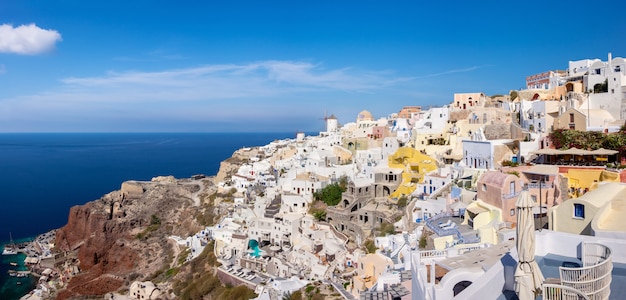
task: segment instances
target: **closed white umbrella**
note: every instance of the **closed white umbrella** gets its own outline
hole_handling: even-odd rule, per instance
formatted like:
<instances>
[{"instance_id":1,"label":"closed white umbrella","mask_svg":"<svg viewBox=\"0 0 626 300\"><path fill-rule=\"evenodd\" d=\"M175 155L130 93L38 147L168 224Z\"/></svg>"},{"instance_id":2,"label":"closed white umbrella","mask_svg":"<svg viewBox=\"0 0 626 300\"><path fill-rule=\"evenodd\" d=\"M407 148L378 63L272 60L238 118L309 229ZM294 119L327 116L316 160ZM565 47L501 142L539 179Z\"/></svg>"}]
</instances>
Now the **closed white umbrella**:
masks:
<instances>
[{"instance_id":1,"label":"closed white umbrella","mask_svg":"<svg viewBox=\"0 0 626 300\"><path fill-rule=\"evenodd\" d=\"M528 191L525 190L520 193L516 202L517 210L517 239L516 243L519 261L516 268L515 275L515 290L520 300L535 299L541 292L541 287L544 280L544 277L535 260L534 254L535 252L535 228L533 212L534 203L531 198Z\"/></svg>"}]
</instances>

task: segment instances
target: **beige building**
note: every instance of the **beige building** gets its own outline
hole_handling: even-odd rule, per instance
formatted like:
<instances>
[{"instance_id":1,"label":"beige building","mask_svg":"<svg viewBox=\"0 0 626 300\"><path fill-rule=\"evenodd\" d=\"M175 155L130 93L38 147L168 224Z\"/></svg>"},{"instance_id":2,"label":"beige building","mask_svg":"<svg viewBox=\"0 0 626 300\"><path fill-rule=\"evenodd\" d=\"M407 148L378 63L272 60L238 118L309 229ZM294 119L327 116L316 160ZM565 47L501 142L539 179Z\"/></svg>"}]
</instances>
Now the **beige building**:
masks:
<instances>
[{"instance_id":1,"label":"beige building","mask_svg":"<svg viewBox=\"0 0 626 300\"><path fill-rule=\"evenodd\" d=\"M582 131L596 131L608 133L617 131L623 123L623 121L616 121L611 114L611 113L603 109L578 109L570 108L555 119L554 124L554 129L570 129Z\"/></svg>"},{"instance_id":2,"label":"beige building","mask_svg":"<svg viewBox=\"0 0 626 300\"><path fill-rule=\"evenodd\" d=\"M353 283L352 294L358 298L360 293L372 288L382 274L389 270L393 269L395 263L388 257L378 253L368 254L359 258L358 259L357 275L353 277Z\"/></svg>"},{"instance_id":3,"label":"beige building","mask_svg":"<svg viewBox=\"0 0 626 300\"><path fill-rule=\"evenodd\" d=\"M615 182L601 184L598 188L583 195L577 198L568 200L557 206L549 210L549 225L551 230L576 234L589 235L593 235L592 224L595 218L596 231L605 231L618 230L620 233L626 231L626 216L624 212L619 206L626 197L626 185ZM614 206L611 202L616 201ZM623 214L618 216L619 211ZM609 205L611 208L604 208ZM598 213L602 210L602 214Z\"/></svg>"},{"instance_id":4,"label":"beige building","mask_svg":"<svg viewBox=\"0 0 626 300\"><path fill-rule=\"evenodd\" d=\"M475 107L481 107L485 104L487 97L482 93L454 93L453 108L458 109L471 109Z\"/></svg>"},{"instance_id":5,"label":"beige building","mask_svg":"<svg viewBox=\"0 0 626 300\"><path fill-rule=\"evenodd\" d=\"M573 130L586 131L587 125L587 119L586 115L577 109L573 108L570 108L563 113L559 116L554 119L554 129L568 129Z\"/></svg>"},{"instance_id":6,"label":"beige building","mask_svg":"<svg viewBox=\"0 0 626 300\"><path fill-rule=\"evenodd\" d=\"M626 240L626 197L619 197L612 200L606 205L601 208L593 219L591 225L592 233L594 236Z\"/></svg>"}]
</instances>

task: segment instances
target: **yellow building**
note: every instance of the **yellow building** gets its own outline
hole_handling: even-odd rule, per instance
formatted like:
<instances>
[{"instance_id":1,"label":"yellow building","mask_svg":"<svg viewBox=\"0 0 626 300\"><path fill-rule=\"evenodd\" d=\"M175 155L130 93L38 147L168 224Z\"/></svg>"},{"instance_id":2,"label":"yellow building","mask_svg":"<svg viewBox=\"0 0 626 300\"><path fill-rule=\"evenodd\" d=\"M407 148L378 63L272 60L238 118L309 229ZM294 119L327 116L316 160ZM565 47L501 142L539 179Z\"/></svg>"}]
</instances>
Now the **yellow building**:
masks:
<instances>
[{"instance_id":1,"label":"yellow building","mask_svg":"<svg viewBox=\"0 0 626 300\"><path fill-rule=\"evenodd\" d=\"M395 198L397 199L404 195L408 195L412 193L418 184L423 182L424 175L438 168L434 159L412 148L402 147L397 150L394 154L389 157L388 164L390 168L403 169L402 178L402 182L395 192L390 195L390 198Z\"/></svg>"},{"instance_id":2,"label":"yellow building","mask_svg":"<svg viewBox=\"0 0 626 300\"><path fill-rule=\"evenodd\" d=\"M471 226L474 230L478 231L478 234L482 243L488 243L495 244L499 243L498 238L497 225L502 223L502 210L495 206L486 203L479 199L472 203L466 208L464 218L463 224Z\"/></svg>"},{"instance_id":3,"label":"yellow building","mask_svg":"<svg viewBox=\"0 0 626 300\"><path fill-rule=\"evenodd\" d=\"M620 182L620 178L619 173L609 171L601 169L581 168L570 168L567 173L561 174L568 179L569 198L576 198L588 191L595 190L600 182Z\"/></svg>"}]
</instances>

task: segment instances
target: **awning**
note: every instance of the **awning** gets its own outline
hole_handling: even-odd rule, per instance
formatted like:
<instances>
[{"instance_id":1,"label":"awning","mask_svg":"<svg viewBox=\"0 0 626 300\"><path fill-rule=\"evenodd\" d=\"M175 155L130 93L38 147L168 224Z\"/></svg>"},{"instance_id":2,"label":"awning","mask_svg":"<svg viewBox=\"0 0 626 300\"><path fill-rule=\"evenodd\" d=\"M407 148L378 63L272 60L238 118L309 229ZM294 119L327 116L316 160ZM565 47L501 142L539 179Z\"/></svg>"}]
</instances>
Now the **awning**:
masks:
<instances>
[{"instance_id":1,"label":"awning","mask_svg":"<svg viewBox=\"0 0 626 300\"><path fill-rule=\"evenodd\" d=\"M599 149L591 151L592 154L597 155L613 155L618 153L619 151L614 150L610 150L602 148Z\"/></svg>"},{"instance_id":2,"label":"awning","mask_svg":"<svg viewBox=\"0 0 626 300\"><path fill-rule=\"evenodd\" d=\"M580 155L589 155L591 154L590 151L585 150L576 148L577 147L574 147L561 152L563 153L562 154Z\"/></svg>"},{"instance_id":3,"label":"awning","mask_svg":"<svg viewBox=\"0 0 626 300\"><path fill-rule=\"evenodd\" d=\"M555 166L545 165L534 165L528 169L521 172L531 174L546 175L557 175L559 171L559 168Z\"/></svg>"},{"instance_id":4,"label":"awning","mask_svg":"<svg viewBox=\"0 0 626 300\"><path fill-rule=\"evenodd\" d=\"M610 150L601 148L596 150L591 151L582 149L572 148L565 150L549 149L540 149L536 151L532 151L531 153L542 155L568 155L566 154L573 155L613 155L619 152L615 150Z\"/></svg>"},{"instance_id":5,"label":"awning","mask_svg":"<svg viewBox=\"0 0 626 300\"><path fill-rule=\"evenodd\" d=\"M563 154L562 151L554 149L550 149L546 148L545 149L541 149L536 151L533 151L532 153L540 155L556 155Z\"/></svg>"},{"instance_id":6,"label":"awning","mask_svg":"<svg viewBox=\"0 0 626 300\"><path fill-rule=\"evenodd\" d=\"M487 212L487 210L483 208L476 206L472 206L474 207L468 207L467 210L471 212L473 214L477 215L481 213Z\"/></svg>"}]
</instances>

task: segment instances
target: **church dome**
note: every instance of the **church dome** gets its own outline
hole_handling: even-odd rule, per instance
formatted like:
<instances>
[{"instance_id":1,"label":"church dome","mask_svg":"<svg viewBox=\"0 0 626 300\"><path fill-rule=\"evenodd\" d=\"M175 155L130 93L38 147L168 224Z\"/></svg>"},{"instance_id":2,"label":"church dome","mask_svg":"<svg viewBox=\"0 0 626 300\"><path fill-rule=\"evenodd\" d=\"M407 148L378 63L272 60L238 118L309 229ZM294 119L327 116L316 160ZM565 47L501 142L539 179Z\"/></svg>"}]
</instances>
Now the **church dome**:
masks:
<instances>
[{"instance_id":1,"label":"church dome","mask_svg":"<svg viewBox=\"0 0 626 300\"><path fill-rule=\"evenodd\" d=\"M373 117L371 113L369 112L370 111L364 110L360 112L357 117L357 121L373 121Z\"/></svg>"}]
</instances>

